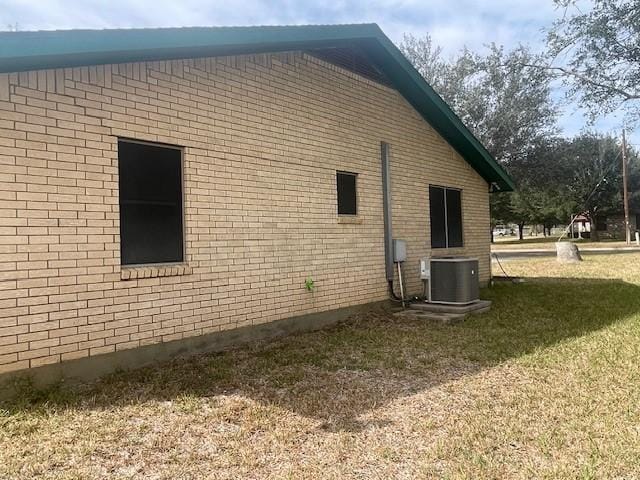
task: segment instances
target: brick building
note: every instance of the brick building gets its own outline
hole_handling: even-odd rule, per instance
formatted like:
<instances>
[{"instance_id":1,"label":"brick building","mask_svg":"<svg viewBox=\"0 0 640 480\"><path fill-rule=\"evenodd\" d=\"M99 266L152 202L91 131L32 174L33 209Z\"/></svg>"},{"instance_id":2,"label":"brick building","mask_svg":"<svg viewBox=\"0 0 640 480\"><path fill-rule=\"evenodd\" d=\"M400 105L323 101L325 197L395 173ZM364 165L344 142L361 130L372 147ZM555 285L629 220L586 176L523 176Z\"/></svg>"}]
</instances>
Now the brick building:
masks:
<instances>
[{"instance_id":1,"label":"brick building","mask_svg":"<svg viewBox=\"0 0 640 480\"><path fill-rule=\"evenodd\" d=\"M604 239L626 240L625 217L623 213L609 215L597 221L597 229L599 238ZM635 233L640 227L640 215L634 211L629 216L629 226L632 239L635 238Z\"/></svg>"},{"instance_id":2,"label":"brick building","mask_svg":"<svg viewBox=\"0 0 640 480\"><path fill-rule=\"evenodd\" d=\"M312 327L337 319L351 307L388 299L381 159L389 164L392 236L408 240L407 277L410 289L419 289L418 258L433 254L464 254L479 257L481 281L490 277L489 194L494 189L511 190L511 180L375 24L341 26L205 28L1 33L0 43L0 374L37 368L52 377L89 368L93 372L165 357L181 351L211 348L243 338L228 333L257 331L269 336L268 324ZM305 289L306 278L314 279L315 291Z\"/></svg>"}]
</instances>

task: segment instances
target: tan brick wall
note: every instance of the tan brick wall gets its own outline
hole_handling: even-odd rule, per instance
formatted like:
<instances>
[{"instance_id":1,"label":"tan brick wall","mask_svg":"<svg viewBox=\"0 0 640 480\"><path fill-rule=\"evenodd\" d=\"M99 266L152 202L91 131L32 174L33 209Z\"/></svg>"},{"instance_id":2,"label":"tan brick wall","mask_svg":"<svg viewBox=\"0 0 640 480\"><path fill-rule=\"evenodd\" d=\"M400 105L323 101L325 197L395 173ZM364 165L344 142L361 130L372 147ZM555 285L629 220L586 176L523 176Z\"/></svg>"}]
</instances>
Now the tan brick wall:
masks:
<instances>
[{"instance_id":1,"label":"tan brick wall","mask_svg":"<svg viewBox=\"0 0 640 480\"><path fill-rule=\"evenodd\" d=\"M489 278L488 196L486 183L434 132L398 93L304 54L280 54L127 64L27 72L0 76L0 373L299 315L385 299L380 141L391 144L394 236L408 240L410 259L406 266L413 290L418 288L417 259L429 253L428 183L463 188L465 248L454 251L480 257L482 280ZM186 266L176 269L123 271L120 266L117 160L117 136L185 146L185 180ZM339 223L336 213L335 170L358 171L359 223ZM318 286L313 295L304 289L304 279L310 275Z\"/></svg>"},{"instance_id":2,"label":"tan brick wall","mask_svg":"<svg viewBox=\"0 0 640 480\"><path fill-rule=\"evenodd\" d=\"M624 215L613 215L606 218L606 225L607 229L603 231L598 231L599 237L603 239L611 239L626 240L625 219ZM637 218L635 214L629 214L629 223L632 239L635 237L635 232L638 228L636 221Z\"/></svg>"}]
</instances>

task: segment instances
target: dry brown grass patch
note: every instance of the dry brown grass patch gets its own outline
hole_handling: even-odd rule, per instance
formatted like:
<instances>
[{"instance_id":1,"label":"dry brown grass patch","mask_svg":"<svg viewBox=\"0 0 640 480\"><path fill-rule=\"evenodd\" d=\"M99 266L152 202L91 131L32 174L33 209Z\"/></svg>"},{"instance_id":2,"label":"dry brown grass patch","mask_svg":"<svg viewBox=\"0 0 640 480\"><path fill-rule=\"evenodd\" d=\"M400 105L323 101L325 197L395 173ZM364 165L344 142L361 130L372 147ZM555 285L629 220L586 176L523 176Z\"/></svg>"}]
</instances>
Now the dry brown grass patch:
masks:
<instances>
[{"instance_id":1,"label":"dry brown grass patch","mask_svg":"<svg viewBox=\"0 0 640 480\"><path fill-rule=\"evenodd\" d=\"M510 261L506 266L510 273L530 278L524 285L501 284L483 293L495 302L491 312L452 326L396 319L384 311L372 312L332 329L222 353L177 360L155 367L113 375L95 384L37 392L25 388L21 400L3 406L0 415L0 478L157 478L309 478L637 478L640 474L640 362L640 255L596 256L577 266L561 266L552 261Z\"/></svg>"}]
</instances>

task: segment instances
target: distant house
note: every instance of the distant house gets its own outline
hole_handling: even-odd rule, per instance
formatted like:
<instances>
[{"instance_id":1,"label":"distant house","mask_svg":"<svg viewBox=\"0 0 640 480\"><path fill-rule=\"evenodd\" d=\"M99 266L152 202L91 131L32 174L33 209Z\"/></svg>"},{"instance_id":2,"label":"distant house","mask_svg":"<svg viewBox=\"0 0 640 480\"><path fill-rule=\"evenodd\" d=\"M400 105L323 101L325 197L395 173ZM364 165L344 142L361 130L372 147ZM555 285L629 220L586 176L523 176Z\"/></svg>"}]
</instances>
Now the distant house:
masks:
<instances>
[{"instance_id":1,"label":"distant house","mask_svg":"<svg viewBox=\"0 0 640 480\"><path fill-rule=\"evenodd\" d=\"M337 321L357 306L387 299L394 276L391 237L407 240L407 288L420 293L419 258L435 254L464 254L479 258L479 277L485 284L490 277L489 192L513 189L509 177L375 24L337 26L154 29L1 33L0 43L0 374L45 366L40 377L94 373L143 363L182 352L207 349ZM308 278L316 288L304 289Z\"/></svg>"},{"instance_id":2,"label":"distant house","mask_svg":"<svg viewBox=\"0 0 640 480\"><path fill-rule=\"evenodd\" d=\"M626 238L625 229L625 218L623 212L606 216L598 217L596 223L596 230L599 239L604 240L608 239L623 240ZM591 238L591 233L593 230L592 223L587 216L580 214L573 217L573 224L570 230L571 235L575 238ZM640 213L632 212L629 217L630 230L633 236L635 231L640 227Z\"/></svg>"},{"instance_id":3,"label":"distant house","mask_svg":"<svg viewBox=\"0 0 640 480\"><path fill-rule=\"evenodd\" d=\"M572 222L569 229L570 236L574 238L590 238L591 232L591 223L587 215L582 214L578 214L572 218Z\"/></svg>"},{"instance_id":4,"label":"distant house","mask_svg":"<svg viewBox=\"0 0 640 480\"><path fill-rule=\"evenodd\" d=\"M618 213L599 219L596 224L596 228L599 238L604 239L612 239L623 240L626 238L625 227L625 218L623 213ZM635 231L639 230L640 224L640 213L632 212L629 217L630 230L633 236Z\"/></svg>"}]
</instances>

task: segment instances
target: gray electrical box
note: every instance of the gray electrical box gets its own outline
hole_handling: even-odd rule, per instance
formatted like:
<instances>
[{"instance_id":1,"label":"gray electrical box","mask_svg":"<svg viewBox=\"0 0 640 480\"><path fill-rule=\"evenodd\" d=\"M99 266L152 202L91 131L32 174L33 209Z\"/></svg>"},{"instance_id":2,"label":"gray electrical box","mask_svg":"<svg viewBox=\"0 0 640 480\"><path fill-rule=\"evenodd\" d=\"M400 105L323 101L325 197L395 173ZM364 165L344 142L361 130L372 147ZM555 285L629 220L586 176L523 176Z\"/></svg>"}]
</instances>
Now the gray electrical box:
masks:
<instances>
[{"instance_id":1,"label":"gray electrical box","mask_svg":"<svg viewBox=\"0 0 640 480\"><path fill-rule=\"evenodd\" d=\"M430 277L430 259L426 257L420 260L420 276L421 280L428 280Z\"/></svg>"},{"instance_id":2,"label":"gray electrical box","mask_svg":"<svg viewBox=\"0 0 640 480\"><path fill-rule=\"evenodd\" d=\"M406 241L398 239L393 239L393 258L395 263L402 262L406 261L407 255L407 250Z\"/></svg>"},{"instance_id":3,"label":"gray electrical box","mask_svg":"<svg viewBox=\"0 0 640 480\"><path fill-rule=\"evenodd\" d=\"M479 287L478 260L474 258L464 257L432 257L430 263L429 301L433 303L456 304L468 304L479 300Z\"/></svg>"}]
</instances>

